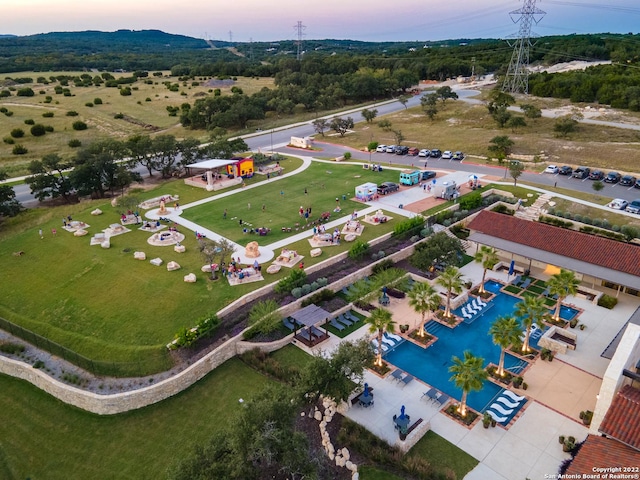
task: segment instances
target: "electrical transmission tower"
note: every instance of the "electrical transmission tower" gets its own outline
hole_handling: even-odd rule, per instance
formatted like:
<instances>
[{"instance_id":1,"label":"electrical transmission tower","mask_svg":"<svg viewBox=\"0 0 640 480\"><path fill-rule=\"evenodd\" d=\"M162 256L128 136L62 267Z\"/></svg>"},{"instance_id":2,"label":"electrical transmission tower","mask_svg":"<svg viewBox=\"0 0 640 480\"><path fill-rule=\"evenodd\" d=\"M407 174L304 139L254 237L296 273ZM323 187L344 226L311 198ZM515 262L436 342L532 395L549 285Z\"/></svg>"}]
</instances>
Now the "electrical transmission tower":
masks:
<instances>
[{"instance_id":1,"label":"electrical transmission tower","mask_svg":"<svg viewBox=\"0 0 640 480\"><path fill-rule=\"evenodd\" d=\"M299 62L301 60L302 52L302 39L304 35L304 31L306 28L306 26L302 25L302 21L298 21L296 25L295 24L294 29L296 29L297 35L296 46L297 44L297 53L296 58Z\"/></svg>"},{"instance_id":2,"label":"electrical transmission tower","mask_svg":"<svg viewBox=\"0 0 640 480\"><path fill-rule=\"evenodd\" d=\"M512 55L501 91L512 93L524 92L522 93L528 93L529 60L530 48L532 46L531 39L532 34L531 29L532 23L539 23L546 13L536 7L536 0L524 0L524 4L522 8L508 13L514 23L520 22L519 30L517 34L517 38L513 45L509 44L513 49Z\"/></svg>"}]
</instances>

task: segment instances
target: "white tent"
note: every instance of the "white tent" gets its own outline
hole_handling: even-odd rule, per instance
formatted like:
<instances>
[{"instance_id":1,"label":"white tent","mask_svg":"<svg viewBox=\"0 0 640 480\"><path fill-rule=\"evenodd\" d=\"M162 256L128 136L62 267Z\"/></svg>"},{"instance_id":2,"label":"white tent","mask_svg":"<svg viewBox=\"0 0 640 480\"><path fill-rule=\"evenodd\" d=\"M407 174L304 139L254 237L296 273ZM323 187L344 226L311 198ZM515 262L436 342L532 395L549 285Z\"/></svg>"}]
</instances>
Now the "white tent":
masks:
<instances>
[{"instance_id":1,"label":"white tent","mask_svg":"<svg viewBox=\"0 0 640 480\"><path fill-rule=\"evenodd\" d=\"M355 193L356 199L363 201L369 201L373 200L377 192L377 185L371 182L367 182L367 183L360 185L355 188Z\"/></svg>"}]
</instances>

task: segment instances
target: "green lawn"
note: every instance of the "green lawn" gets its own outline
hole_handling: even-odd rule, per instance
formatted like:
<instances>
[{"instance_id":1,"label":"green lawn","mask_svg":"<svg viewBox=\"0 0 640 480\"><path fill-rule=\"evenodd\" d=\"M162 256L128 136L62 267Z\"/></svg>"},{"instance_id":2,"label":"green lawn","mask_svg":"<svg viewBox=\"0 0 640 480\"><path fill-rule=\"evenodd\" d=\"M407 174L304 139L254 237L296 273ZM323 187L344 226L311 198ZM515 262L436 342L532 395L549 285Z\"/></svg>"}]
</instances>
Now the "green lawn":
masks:
<instances>
[{"instance_id":1,"label":"green lawn","mask_svg":"<svg viewBox=\"0 0 640 480\"><path fill-rule=\"evenodd\" d=\"M168 467L192 452L193 445L205 443L219 425L227 423L231 413L239 407L239 399L249 397L265 387L268 380L235 358L225 363L189 389L169 399L146 408L115 416L97 416L59 402L42 391L23 381L0 375L0 422L3 431L0 441L0 479L30 479L65 480L96 478L129 479L135 480L164 478Z\"/></svg>"},{"instance_id":2,"label":"green lawn","mask_svg":"<svg viewBox=\"0 0 640 480\"><path fill-rule=\"evenodd\" d=\"M304 225L317 218L324 212L330 212L333 218L350 214L355 209L362 209L364 204L350 200L354 195L356 186L366 182L380 183L384 181L397 181L398 173L394 171L373 172L354 165L318 163L314 162L308 169L294 176L279 180L264 181L265 176L257 175L251 180L261 180L262 186L258 189L250 189L237 194L185 210L184 217L214 231L236 242L243 242L251 238L256 239L261 243L270 243L292 235L281 231L282 227L290 227L295 234L296 224ZM242 233L245 226L238 223L240 219L251 224L253 228L266 227L273 231L266 237L253 236ZM301 206L305 209L311 207L313 212L308 222L298 214ZM338 198L342 212L337 214L332 211L336 208L336 198ZM223 220L223 213L227 209L227 219Z\"/></svg>"},{"instance_id":3,"label":"green lawn","mask_svg":"<svg viewBox=\"0 0 640 480\"><path fill-rule=\"evenodd\" d=\"M409 452L408 456L419 456L428 459L434 466L442 468L451 468L456 474L456 478L460 480L480 462L459 448L441 437L432 431L428 431Z\"/></svg>"}]
</instances>

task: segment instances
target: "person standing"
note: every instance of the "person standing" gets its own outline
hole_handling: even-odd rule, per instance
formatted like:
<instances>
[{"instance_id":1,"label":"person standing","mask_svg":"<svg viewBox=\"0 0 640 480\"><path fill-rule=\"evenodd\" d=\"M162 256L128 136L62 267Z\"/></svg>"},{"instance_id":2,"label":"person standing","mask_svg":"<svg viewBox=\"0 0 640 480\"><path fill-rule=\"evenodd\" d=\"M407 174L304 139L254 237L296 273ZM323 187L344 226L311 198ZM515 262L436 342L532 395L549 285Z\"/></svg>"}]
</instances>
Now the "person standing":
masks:
<instances>
[{"instance_id":1,"label":"person standing","mask_svg":"<svg viewBox=\"0 0 640 480\"><path fill-rule=\"evenodd\" d=\"M227 217L227 209L224 209L223 215L223 219L226 219Z\"/></svg>"},{"instance_id":2,"label":"person standing","mask_svg":"<svg viewBox=\"0 0 640 480\"><path fill-rule=\"evenodd\" d=\"M41 229L39 229L39 235L42 240L44 238L43 234L43 230Z\"/></svg>"}]
</instances>

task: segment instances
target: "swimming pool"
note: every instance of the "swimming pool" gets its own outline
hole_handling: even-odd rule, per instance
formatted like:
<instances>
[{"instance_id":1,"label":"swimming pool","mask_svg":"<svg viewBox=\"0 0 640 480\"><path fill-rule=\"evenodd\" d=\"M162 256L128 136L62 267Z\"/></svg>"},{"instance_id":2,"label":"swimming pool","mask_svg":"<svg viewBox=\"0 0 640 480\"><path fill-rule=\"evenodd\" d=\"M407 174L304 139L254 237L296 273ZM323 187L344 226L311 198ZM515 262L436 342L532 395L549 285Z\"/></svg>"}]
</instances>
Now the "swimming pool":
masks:
<instances>
[{"instance_id":1,"label":"swimming pool","mask_svg":"<svg viewBox=\"0 0 640 480\"><path fill-rule=\"evenodd\" d=\"M499 287L496 295L492 301L478 313L470 323L462 323L452 329L434 321L428 322L425 327L427 332L439 338L436 342L426 349L406 340L385 355L385 360L457 400L461 400L462 392L450 379L451 373L447 370L452 363L451 359L454 355L462 358L465 350L470 350L474 355L483 357L485 364L491 363L499 364L500 348L493 344L492 338L487 332L497 317L504 315L513 315L515 307L521 300L513 296L499 292ZM489 381L485 381L482 391L476 392L469 392L467 400L469 406L477 411L482 412L502 393L503 388ZM527 366L527 362L507 353L505 357L505 368L516 375ZM537 345L537 338L531 338L532 347ZM487 285L488 291L493 286ZM459 308L453 312L458 313Z\"/></svg>"}]
</instances>

